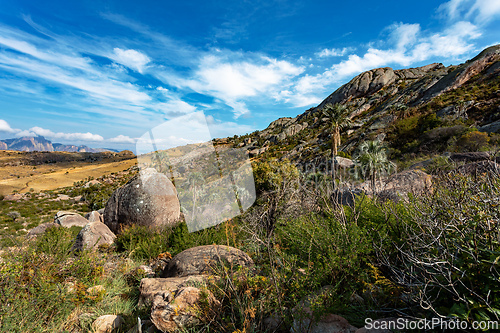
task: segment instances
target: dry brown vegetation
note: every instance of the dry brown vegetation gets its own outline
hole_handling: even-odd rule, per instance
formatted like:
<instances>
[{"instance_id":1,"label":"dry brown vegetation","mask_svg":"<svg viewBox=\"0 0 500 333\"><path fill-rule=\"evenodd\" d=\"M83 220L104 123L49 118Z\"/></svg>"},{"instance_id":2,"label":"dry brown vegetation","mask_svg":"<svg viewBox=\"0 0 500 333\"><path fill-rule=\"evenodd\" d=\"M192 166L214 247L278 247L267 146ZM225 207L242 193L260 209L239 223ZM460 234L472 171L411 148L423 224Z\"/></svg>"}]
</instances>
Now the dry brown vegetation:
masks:
<instances>
[{"instance_id":1,"label":"dry brown vegetation","mask_svg":"<svg viewBox=\"0 0 500 333\"><path fill-rule=\"evenodd\" d=\"M130 155L125 154L105 153L100 153L96 154L86 153L46 152L31 152L31 153L12 151L0 151L0 195L6 195L16 191L22 193L30 191L32 189L37 192L71 186L76 182L83 180L89 177L97 178L101 176L125 170L137 164L137 160Z\"/></svg>"}]
</instances>

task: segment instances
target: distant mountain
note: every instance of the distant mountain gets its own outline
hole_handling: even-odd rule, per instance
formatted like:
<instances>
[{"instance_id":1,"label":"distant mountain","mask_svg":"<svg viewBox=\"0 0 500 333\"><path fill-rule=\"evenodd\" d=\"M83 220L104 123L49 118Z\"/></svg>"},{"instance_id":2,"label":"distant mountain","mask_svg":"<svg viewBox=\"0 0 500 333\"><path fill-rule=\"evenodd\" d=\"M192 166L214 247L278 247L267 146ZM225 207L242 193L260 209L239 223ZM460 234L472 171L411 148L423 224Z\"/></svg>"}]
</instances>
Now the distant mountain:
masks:
<instances>
[{"instance_id":1,"label":"distant mountain","mask_svg":"<svg viewBox=\"0 0 500 333\"><path fill-rule=\"evenodd\" d=\"M29 152L34 151L47 151L54 152L52 151L67 152L88 152L92 153L105 152L118 152L112 149L96 148L91 148L87 146L83 145L79 146L71 145L66 145L59 143L53 143L42 136L38 136L36 137L25 137L9 139L4 140L0 141L0 150L12 150Z\"/></svg>"}]
</instances>

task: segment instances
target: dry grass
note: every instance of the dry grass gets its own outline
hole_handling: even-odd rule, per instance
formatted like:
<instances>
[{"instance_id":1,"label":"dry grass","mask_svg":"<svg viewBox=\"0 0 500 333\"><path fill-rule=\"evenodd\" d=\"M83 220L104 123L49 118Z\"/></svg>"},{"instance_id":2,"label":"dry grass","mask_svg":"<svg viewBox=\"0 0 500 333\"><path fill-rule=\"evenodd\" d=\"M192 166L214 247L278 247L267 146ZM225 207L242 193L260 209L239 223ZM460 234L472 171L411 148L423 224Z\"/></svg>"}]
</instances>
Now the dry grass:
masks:
<instances>
[{"instance_id":1,"label":"dry grass","mask_svg":"<svg viewBox=\"0 0 500 333\"><path fill-rule=\"evenodd\" d=\"M11 193L16 190L21 193L30 191L32 189L37 192L44 190L52 190L73 185L73 183L91 177L95 178L115 172L126 170L137 163L137 159L120 160L120 158L112 158L94 162L73 161L36 165L16 165L16 163L21 157L26 156L26 153L11 152L3 151L0 154L0 195L6 195Z\"/></svg>"}]
</instances>

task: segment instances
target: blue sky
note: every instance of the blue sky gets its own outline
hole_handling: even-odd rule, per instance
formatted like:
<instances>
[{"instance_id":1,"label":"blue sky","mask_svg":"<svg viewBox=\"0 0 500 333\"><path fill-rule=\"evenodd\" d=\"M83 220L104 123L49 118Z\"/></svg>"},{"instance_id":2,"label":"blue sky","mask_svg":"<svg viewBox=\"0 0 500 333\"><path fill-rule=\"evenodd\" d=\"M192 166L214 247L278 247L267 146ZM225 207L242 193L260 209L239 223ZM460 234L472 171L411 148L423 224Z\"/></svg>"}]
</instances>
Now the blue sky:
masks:
<instances>
[{"instance_id":1,"label":"blue sky","mask_svg":"<svg viewBox=\"0 0 500 333\"><path fill-rule=\"evenodd\" d=\"M200 111L205 113L212 137L225 137L262 129L278 117L295 116L318 104L337 88L363 71L379 67L406 68L440 61L446 65L457 64L471 58L486 47L500 42L500 0L404 1L271 1L113 1L50 1L0 0L0 139L39 134L55 142L121 149L134 148L136 139L152 128L168 120ZM182 137L182 131L168 136L173 145L189 142L192 138Z\"/></svg>"}]
</instances>

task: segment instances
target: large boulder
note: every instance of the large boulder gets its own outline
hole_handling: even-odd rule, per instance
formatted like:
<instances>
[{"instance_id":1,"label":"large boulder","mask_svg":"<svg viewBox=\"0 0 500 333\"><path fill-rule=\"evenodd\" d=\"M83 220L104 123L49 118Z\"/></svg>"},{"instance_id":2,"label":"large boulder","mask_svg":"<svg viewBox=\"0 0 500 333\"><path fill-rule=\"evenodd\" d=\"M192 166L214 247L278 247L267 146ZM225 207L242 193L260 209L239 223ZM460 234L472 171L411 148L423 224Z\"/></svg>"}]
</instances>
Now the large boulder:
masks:
<instances>
[{"instance_id":1,"label":"large boulder","mask_svg":"<svg viewBox=\"0 0 500 333\"><path fill-rule=\"evenodd\" d=\"M252 267L254 263L252 259L244 252L238 249L232 247L219 245L207 245L205 246L200 246L188 249L176 255L169 263L165 270L161 273L161 277L180 277L192 275L209 274L213 273L215 268L218 266L226 263L232 266Z\"/></svg>"},{"instance_id":2,"label":"large boulder","mask_svg":"<svg viewBox=\"0 0 500 333\"><path fill-rule=\"evenodd\" d=\"M153 227L157 227L174 225L178 220L180 216L180 205L175 187L167 176L158 172L154 169L146 169L125 185L114 192L108 201L104 211L104 223L116 234L120 233L122 228L131 225L139 225Z\"/></svg>"},{"instance_id":3,"label":"large boulder","mask_svg":"<svg viewBox=\"0 0 500 333\"><path fill-rule=\"evenodd\" d=\"M491 155L487 152L466 152L464 153L456 153L449 155L449 159L455 162L475 162L485 160L489 160Z\"/></svg>"},{"instance_id":4,"label":"large boulder","mask_svg":"<svg viewBox=\"0 0 500 333\"><path fill-rule=\"evenodd\" d=\"M391 176L376 182L376 186L375 191L378 196L384 199L398 200L401 197L405 198L409 193L418 194L430 193L432 190L432 176L418 169L410 169L391 175ZM370 181L368 181L356 187L366 193L373 193L372 185Z\"/></svg>"},{"instance_id":5,"label":"large boulder","mask_svg":"<svg viewBox=\"0 0 500 333\"><path fill-rule=\"evenodd\" d=\"M500 173L500 164L493 161L486 160L482 161L468 163L459 167L455 170L453 172L463 175L479 176L482 175L498 176Z\"/></svg>"},{"instance_id":6,"label":"large boulder","mask_svg":"<svg viewBox=\"0 0 500 333\"><path fill-rule=\"evenodd\" d=\"M167 292L162 294L161 293L154 295L153 304L151 310L151 320L158 329L163 332L174 332L194 327L202 323L203 318L199 317L200 311L199 306L201 299L210 309L215 310L221 305L208 290L202 291L196 287L188 286L179 289L174 293Z\"/></svg>"},{"instance_id":7,"label":"large boulder","mask_svg":"<svg viewBox=\"0 0 500 333\"><path fill-rule=\"evenodd\" d=\"M74 250L81 251L85 249L91 250L95 250L101 245L109 245L113 244L116 237L107 226L103 222L89 222L79 233L76 238L75 243L73 247Z\"/></svg>"},{"instance_id":8,"label":"large boulder","mask_svg":"<svg viewBox=\"0 0 500 333\"><path fill-rule=\"evenodd\" d=\"M156 294L171 293L175 293L179 289L186 286L198 285L204 283L206 277L197 275L197 276L178 277L168 278L142 278L139 289L140 293L138 305L141 307L144 306L151 306L153 299Z\"/></svg>"},{"instance_id":9,"label":"large boulder","mask_svg":"<svg viewBox=\"0 0 500 333\"><path fill-rule=\"evenodd\" d=\"M57 212L54 218L54 223L60 224L61 226L69 228L73 226L84 227L89 221L77 213L73 212L65 211L60 211L58 212Z\"/></svg>"}]
</instances>

